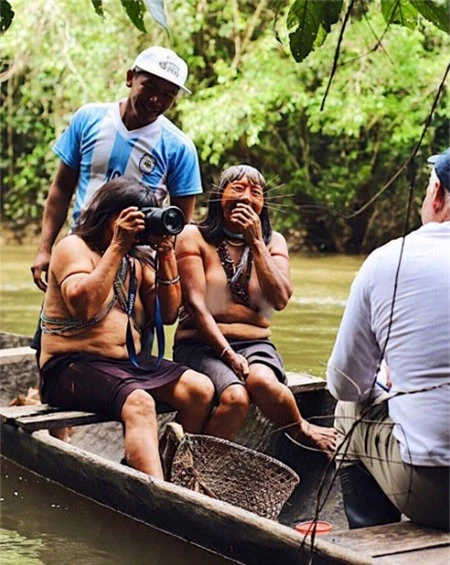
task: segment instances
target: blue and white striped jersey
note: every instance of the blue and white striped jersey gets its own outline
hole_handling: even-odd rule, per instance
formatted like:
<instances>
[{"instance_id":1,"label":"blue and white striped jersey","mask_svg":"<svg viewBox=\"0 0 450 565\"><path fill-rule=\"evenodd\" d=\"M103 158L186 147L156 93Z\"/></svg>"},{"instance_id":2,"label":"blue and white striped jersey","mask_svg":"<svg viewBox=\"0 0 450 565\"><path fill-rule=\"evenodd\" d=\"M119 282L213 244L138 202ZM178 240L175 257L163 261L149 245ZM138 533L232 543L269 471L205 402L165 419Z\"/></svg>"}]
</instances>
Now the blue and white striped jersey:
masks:
<instances>
[{"instance_id":1,"label":"blue and white striped jersey","mask_svg":"<svg viewBox=\"0 0 450 565\"><path fill-rule=\"evenodd\" d=\"M152 123L136 130L128 131L121 120L118 101L111 103L96 103L84 105L75 113L69 126L59 138L53 148L55 152L67 166L80 170L75 200L73 219L75 223L82 209L89 201L96 190L106 182L117 176L126 176L135 179L155 192L161 205L167 195L178 197L195 195L202 192L202 188L197 151L192 141L165 116L160 116Z\"/></svg>"}]
</instances>

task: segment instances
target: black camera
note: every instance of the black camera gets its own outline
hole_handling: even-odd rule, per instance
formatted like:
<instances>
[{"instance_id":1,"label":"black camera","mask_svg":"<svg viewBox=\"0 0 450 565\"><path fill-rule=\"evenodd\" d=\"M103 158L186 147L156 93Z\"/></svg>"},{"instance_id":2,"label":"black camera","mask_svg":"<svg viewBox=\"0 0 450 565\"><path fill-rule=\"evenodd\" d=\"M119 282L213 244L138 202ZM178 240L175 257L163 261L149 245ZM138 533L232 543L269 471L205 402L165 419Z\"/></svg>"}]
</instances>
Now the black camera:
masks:
<instances>
[{"instance_id":1,"label":"black camera","mask_svg":"<svg viewBox=\"0 0 450 565\"><path fill-rule=\"evenodd\" d=\"M145 216L145 230L139 234L138 243L142 244L146 243L149 235L163 236L166 235L177 235L182 231L185 225L185 218L181 209L176 206L170 206L165 208L153 207L145 207L141 209Z\"/></svg>"}]
</instances>

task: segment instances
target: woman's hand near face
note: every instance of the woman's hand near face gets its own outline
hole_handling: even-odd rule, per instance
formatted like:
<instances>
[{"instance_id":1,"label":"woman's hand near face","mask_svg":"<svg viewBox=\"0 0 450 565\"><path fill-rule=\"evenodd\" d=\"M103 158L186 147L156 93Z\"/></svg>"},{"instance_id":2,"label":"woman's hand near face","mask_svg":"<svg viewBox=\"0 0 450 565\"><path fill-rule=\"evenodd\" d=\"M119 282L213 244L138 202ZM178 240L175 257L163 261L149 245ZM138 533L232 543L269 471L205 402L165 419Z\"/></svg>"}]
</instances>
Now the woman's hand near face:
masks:
<instances>
[{"instance_id":1,"label":"woman's hand near face","mask_svg":"<svg viewBox=\"0 0 450 565\"><path fill-rule=\"evenodd\" d=\"M230 220L239 230L244 236L247 243L250 244L254 241L262 239L262 228L260 219L258 215L250 205L240 202L239 201L231 213Z\"/></svg>"},{"instance_id":2,"label":"woman's hand near face","mask_svg":"<svg viewBox=\"0 0 450 565\"><path fill-rule=\"evenodd\" d=\"M114 223L112 244L117 244L128 252L131 247L136 244L136 236L145 229L145 218L143 213L136 207L130 207L123 210L117 217Z\"/></svg>"}]
</instances>

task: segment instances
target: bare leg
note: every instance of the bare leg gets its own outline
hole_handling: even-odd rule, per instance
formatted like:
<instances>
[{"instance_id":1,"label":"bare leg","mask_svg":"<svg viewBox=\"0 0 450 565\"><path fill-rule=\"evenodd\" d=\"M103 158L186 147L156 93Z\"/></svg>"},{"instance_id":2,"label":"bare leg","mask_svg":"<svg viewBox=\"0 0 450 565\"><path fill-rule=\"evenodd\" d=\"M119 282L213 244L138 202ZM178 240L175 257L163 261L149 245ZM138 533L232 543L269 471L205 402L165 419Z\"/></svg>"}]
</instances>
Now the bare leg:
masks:
<instances>
[{"instance_id":1,"label":"bare leg","mask_svg":"<svg viewBox=\"0 0 450 565\"><path fill-rule=\"evenodd\" d=\"M186 432L193 433L202 433L211 413L214 394L214 386L211 380L207 376L192 370L187 370L178 380L155 390L154 395L157 399L165 402L169 404L178 411L177 420L183 427Z\"/></svg>"},{"instance_id":2,"label":"bare leg","mask_svg":"<svg viewBox=\"0 0 450 565\"><path fill-rule=\"evenodd\" d=\"M261 364L251 364L250 373L246 381L247 388L253 401L260 409L264 415L276 425L282 428L300 443L329 452L334 452L336 444L336 432L334 428L318 426L310 423L302 418L294 396L288 387L279 382L272 370L268 366Z\"/></svg>"},{"instance_id":3,"label":"bare leg","mask_svg":"<svg viewBox=\"0 0 450 565\"><path fill-rule=\"evenodd\" d=\"M220 402L210 419L205 429L205 433L207 434L226 439L233 440L243 423L249 411L251 403L250 398L244 386L238 384L234 384L225 389L220 398Z\"/></svg>"},{"instance_id":4,"label":"bare leg","mask_svg":"<svg viewBox=\"0 0 450 565\"><path fill-rule=\"evenodd\" d=\"M127 398L123 406L121 415L125 428L125 455L128 464L133 467L157 478L163 479L163 474L158 447L158 427L156 417L156 412L155 403L153 399L149 394L142 390L134 390Z\"/></svg>"},{"instance_id":5,"label":"bare leg","mask_svg":"<svg viewBox=\"0 0 450 565\"><path fill-rule=\"evenodd\" d=\"M51 436L66 442L70 443L71 428L69 427L64 427L62 428L57 428L49 430L49 433Z\"/></svg>"}]
</instances>

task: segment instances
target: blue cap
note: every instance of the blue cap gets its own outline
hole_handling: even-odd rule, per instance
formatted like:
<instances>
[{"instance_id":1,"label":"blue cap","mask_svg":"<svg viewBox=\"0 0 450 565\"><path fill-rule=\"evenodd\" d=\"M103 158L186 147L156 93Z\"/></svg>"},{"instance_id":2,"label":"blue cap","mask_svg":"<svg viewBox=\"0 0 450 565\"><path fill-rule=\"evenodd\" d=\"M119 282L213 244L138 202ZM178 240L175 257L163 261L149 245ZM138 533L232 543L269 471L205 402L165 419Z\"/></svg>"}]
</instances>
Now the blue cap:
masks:
<instances>
[{"instance_id":1,"label":"blue cap","mask_svg":"<svg viewBox=\"0 0 450 565\"><path fill-rule=\"evenodd\" d=\"M428 158L428 163L433 166L436 174L440 181L449 192L450 190L450 148L449 148L440 155L434 155Z\"/></svg>"}]
</instances>

